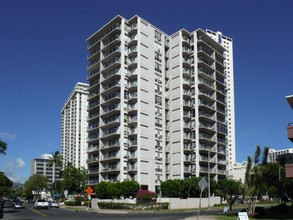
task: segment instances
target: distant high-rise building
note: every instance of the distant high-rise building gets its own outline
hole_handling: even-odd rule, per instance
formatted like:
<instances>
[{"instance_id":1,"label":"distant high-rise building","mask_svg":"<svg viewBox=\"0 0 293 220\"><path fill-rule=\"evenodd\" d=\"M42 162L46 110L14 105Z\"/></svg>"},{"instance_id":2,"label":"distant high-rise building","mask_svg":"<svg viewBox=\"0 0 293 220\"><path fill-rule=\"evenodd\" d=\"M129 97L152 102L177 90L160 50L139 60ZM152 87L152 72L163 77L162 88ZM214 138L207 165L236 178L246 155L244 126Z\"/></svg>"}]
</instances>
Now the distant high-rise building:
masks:
<instances>
[{"instance_id":1,"label":"distant high-rise building","mask_svg":"<svg viewBox=\"0 0 293 220\"><path fill-rule=\"evenodd\" d=\"M211 178L218 179L227 176L229 171L228 166L235 161L235 140L233 62L232 39L222 36L214 40L212 36L214 32L198 29L192 32L182 29L170 36L137 15L128 20L120 16L116 17L87 39L89 55L88 77L89 85L89 103L88 158L89 184L94 185L101 181L110 181L137 180L143 188L153 190L163 181L170 179L181 179L196 176L206 176L210 173Z\"/></svg>"},{"instance_id":2,"label":"distant high-rise building","mask_svg":"<svg viewBox=\"0 0 293 220\"><path fill-rule=\"evenodd\" d=\"M60 181L60 175L61 167L58 166L57 165L55 170L55 165L54 163L52 167L47 166L52 156L51 154L44 154L40 157L42 158L36 158L31 160L31 176L38 173L44 175L48 180L48 185L50 186L56 181ZM54 174L55 171L55 176Z\"/></svg>"},{"instance_id":3,"label":"distant high-rise building","mask_svg":"<svg viewBox=\"0 0 293 220\"><path fill-rule=\"evenodd\" d=\"M61 112L62 114L62 146L61 144L63 159L63 164L66 165L70 162L75 168L87 167L87 162L86 164L87 156L86 152L87 148L87 144L86 140L87 136L87 108L88 88L88 84L78 82L68 98Z\"/></svg>"}]
</instances>

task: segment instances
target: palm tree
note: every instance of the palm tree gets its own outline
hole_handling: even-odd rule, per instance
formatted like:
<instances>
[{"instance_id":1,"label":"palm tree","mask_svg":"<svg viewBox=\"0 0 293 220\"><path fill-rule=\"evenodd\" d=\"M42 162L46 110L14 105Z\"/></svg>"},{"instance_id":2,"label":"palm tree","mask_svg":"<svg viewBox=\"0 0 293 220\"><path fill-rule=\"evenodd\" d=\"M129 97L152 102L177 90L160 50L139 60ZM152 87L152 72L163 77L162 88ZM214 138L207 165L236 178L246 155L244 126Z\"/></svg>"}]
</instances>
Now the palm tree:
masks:
<instances>
[{"instance_id":1,"label":"palm tree","mask_svg":"<svg viewBox=\"0 0 293 220\"><path fill-rule=\"evenodd\" d=\"M55 151L55 153L53 153L51 152L52 155L50 160L48 164L49 167L52 167L53 165L53 180L55 187L55 195L57 191L57 189L55 175L56 170L56 166L58 166L62 167L62 164L63 158L59 151Z\"/></svg>"}]
</instances>

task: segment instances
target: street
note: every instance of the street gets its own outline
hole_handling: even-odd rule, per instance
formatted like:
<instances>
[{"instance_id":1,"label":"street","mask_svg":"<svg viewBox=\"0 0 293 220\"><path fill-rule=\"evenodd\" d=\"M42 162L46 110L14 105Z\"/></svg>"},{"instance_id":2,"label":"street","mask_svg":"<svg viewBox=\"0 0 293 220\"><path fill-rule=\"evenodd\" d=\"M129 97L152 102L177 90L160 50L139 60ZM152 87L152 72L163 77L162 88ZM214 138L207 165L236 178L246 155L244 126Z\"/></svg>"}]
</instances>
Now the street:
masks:
<instances>
[{"instance_id":1,"label":"street","mask_svg":"<svg viewBox=\"0 0 293 220\"><path fill-rule=\"evenodd\" d=\"M108 214L93 212L78 211L78 212L72 210L60 208L38 209L34 209L33 205L26 203L26 209L15 209L11 206L11 202L6 202L4 209L4 215L2 219L12 220L16 219L27 220L35 220L54 219L58 220L73 219L85 219L89 220L94 219L139 219L160 220L173 220L184 219L197 216L197 212L163 213L142 213L120 214Z\"/></svg>"}]
</instances>

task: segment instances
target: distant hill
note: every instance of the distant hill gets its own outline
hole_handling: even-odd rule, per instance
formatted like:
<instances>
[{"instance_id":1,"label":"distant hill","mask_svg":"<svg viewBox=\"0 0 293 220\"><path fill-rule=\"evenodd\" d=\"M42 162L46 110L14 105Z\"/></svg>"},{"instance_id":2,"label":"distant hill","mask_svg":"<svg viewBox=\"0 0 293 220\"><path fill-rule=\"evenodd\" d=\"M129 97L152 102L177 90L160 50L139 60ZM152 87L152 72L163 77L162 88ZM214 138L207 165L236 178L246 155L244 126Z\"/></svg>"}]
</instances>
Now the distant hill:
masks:
<instances>
[{"instance_id":1,"label":"distant hill","mask_svg":"<svg viewBox=\"0 0 293 220\"><path fill-rule=\"evenodd\" d=\"M24 188L24 184L20 183L13 182L13 189L16 190L22 188Z\"/></svg>"}]
</instances>

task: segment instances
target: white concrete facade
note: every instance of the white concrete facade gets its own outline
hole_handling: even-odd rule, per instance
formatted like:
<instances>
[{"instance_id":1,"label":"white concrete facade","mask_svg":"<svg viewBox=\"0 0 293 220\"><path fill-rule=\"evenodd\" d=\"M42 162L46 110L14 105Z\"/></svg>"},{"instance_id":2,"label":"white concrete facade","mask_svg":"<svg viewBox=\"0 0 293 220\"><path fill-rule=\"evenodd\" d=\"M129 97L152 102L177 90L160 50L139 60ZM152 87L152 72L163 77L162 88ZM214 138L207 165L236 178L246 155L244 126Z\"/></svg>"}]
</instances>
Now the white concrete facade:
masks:
<instances>
[{"instance_id":1,"label":"white concrete facade","mask_svg":"<svg viewBox=\"0 0 293 220\"><path fill-rule=\"evenodd\" d=\"M235 180L240 180L243 184L245 181L245 175L247 162L245 161L244 161L241 163L237 162L233 164L232 165L230 168L231 170L229 174L230 174L231 178Z\"/></svg>"},{"instance_id":2,"label":"white concrete facade","mask_svg":"<svg viewBox=\"0 0 293 220\"><path fill-rule=\"evenodd\" d=\"M227 155L227 81L224 48L200 29L190 33L186 29L169 36L137 15L128 20L120 16L116 17L87 39L89 55L88 77L89 85L89 112L88 150L89 185L95 185L101 181L111 181L136 180L145 188L154 191L156 186L168 179L181 179L193 176L208 176L208 154L210 154L210 165L211 177L216 179L228 175L227 163L229 159Z\"/></svg>"},{"instance_id":3,"label":"white concrete facade","mask_svg":"<svg viewBox=\"0 0 293 220\"><path fill-rule=\"evenodd\" d=\"M31 160L31 176L38 173L39 174L41 174L48 178L48 185L52 186L52 182L53 183L56 181L54 180L59 181L60 179L60 175L61 167L56 166L56 170L55 168L55 164L51 167L48 166L48 164L52 156L51 154L44 154L40 157L42 158L36 158Z\"/></svg>"},{"instance_id":4,"label":"white concrete facade","mask_svg":"<svg viewBox=\"0 0 293 220\"><path fill-rule=\"evenodd\" d=\"M68 98L61 112L62 116L62 142L61 146L63 158L63 164L66 165L70 162L75 168L80 168L82 167L87 168L87 162L86 164L87 156L86 152L87 148L87 117L88 113L87 112L88 104L87 100L88 96L88 89L89 85L85 83L78 82Z\"/></svg>"}]
</instances>

